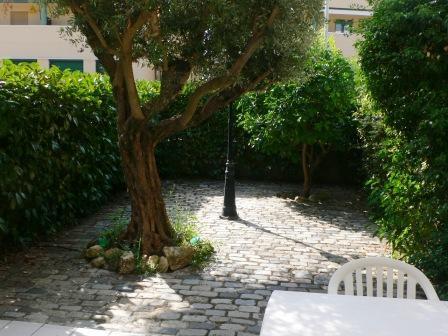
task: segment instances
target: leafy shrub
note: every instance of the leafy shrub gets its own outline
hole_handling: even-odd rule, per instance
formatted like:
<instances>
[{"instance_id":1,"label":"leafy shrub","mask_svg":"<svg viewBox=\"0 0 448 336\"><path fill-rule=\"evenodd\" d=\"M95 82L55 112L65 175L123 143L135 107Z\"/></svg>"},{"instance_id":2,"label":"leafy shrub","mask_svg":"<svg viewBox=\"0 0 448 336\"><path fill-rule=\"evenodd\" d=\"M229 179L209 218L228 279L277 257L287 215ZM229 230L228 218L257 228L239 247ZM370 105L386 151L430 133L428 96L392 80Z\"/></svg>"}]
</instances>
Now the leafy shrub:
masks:
<instances>
[{"instance_id":1,"label":"leafy shrub","mask_svg":"<svg viewBox=\"0 0 448 336\"><path fill-rule=\"evenodd\" d=\"M179 246L186 246L194 248L194 253L192 261L192 266L198 268L203 267L211 258L214 254L215 250L211 242L208 240L201 238L198 232L198 223L197 218L190 213L179 208L175 208L170 218L172 224L175 232L175 244Z\"/></svg>"},{"instance_id":2,"label":"leafy shrub","mask_svg":"<svg viewBox=\"0 0 448 336\"><path fill-rule=\"evenodd\" d=\"M448 293L446 285L448 280L448 161L448 75L448 49L447 30L448 2L440 0L429 1L421 0L389 0L376 2L373 18L365 21L361 30L365 38L359 45L361 67L365 75L364 82L363 108L360 114L361 130L368 158L370 199L379 228L379 234L389 240L397 252L422 269L439 287L439 293Z\"/></svg>"},{"instance_id":3,"label":"leafy shrub","mask_svg":"<svg viewBox=\"0 0 448 336\"><path fill-rule=\"evenodd\" d=\"M76 218L87 214L100 205L114 189L121 185L122 181L119 158L116 141L117 137L114 119L114 107L107 79L97 75L90 75L77 72L62 72L58 69L43 70L35 64L14 65L6 61L0 69L0 240L10 239L14 242L24 241L42 234L53 233L63 225L73 223Z\"/></svg>"},{"instance_id":4,"label":"leafy shrub","mask_svg":"<svg viewBox=\"0 0 448 336\"><path fill-rule=\"evenodd\" d=\"M117 148L114 103L108 79L99 75L92 75L75 72L62 72L56 68L45 70L34 64L15 65L5 61L0 70L0 240L15 244L56 232L60 228L91 212L103 203L112 191L123 186L119 154ZM199 127L177 134L158 146L157 153L159 170L163 178L192 177L223 178L227 141L227 114L225 110L216 114L208 121ZM298 180L296 163L288 159L280 159L275 155L263 153L249 145L250 135L241 127L237 127L237 178L280 180ZM320 182L340 182L344 176L351 178L353 170L336 159L330 159L335 173L329 174L328 169L322 170ZM161 85L157 82L140 81L138 86L139 93L144 101L158 93ZM189 87L166 113L175 114L186 104Z\"/></svg>"},{"instance_id":5,"label":"leafy shrub","mask_svg":"<svg viewBox=\"0 0 448 336\"><path fill-rule=\"evenodd\" d=\"M342 55L340 51L328 46L321 41L317 41L311 50L309 58L305 64L306 79L299 83L278 84L269 88L264 92L248 94L240 100L239 106L242 111L240 118L240 124L250 135L250 144L263 152L270 154L275 154L297 163L301 162L305 178L304 187L304 196L308 198L310 190L310 176L331 148L346 151L356 137L356 128L353 121L353 114L355 106L354 73L349 62Z\"/></svg>"},{"instance_id":6,"label":"leafy shrub","mask_svg":"<svg viewBox=\"0 0 448 336\"><path fill-rule=\"evenodd\" d=\"M227 108L217 113L198 127L188 129L174 135L166 140L157 147L157 157L160 174L164 177L175 178L183 177L223 178L227 151ZM291 176L290 171L291 164L286 160L279 162L274 157L256 151L248 145L248 134L240 127L236 128L236 141L237 173L238 177L243 177L257 179L263 178L280 179L285 176ZM187 103L190 87L188 87L166 113L173 115L184 109Z\"/></svg>"},{"instance_id":7,"label":"leafy shrub","mask_svg":"<svg viewBox=\"0 0 448 336\"><path fill-rule=\"evenodd\" d=\"M214 115L204 123L199 126L174 135L162 143L157 148L157 158L160 175L166 178L178 178L182 177L223 179L227 148L227 110L222 110ZM251 136L242 125L237 125L235 130L236 148L236 178L241 179L295 181L299 181L301 177L299 173L298 162L290 157L280 157L276 154L262 151L250 143ZM357 170L359 161L356 153L350 149L343 151L331 151L321 166L316 169L315 176L316 182L325 183L353 183ZM178 100L177 106L172 106L171 113L173 114L184 107L186 101L184 95L184 100ZM240 107L235 111L238 115L244 113Z\"/></svg>"}]
</instances>

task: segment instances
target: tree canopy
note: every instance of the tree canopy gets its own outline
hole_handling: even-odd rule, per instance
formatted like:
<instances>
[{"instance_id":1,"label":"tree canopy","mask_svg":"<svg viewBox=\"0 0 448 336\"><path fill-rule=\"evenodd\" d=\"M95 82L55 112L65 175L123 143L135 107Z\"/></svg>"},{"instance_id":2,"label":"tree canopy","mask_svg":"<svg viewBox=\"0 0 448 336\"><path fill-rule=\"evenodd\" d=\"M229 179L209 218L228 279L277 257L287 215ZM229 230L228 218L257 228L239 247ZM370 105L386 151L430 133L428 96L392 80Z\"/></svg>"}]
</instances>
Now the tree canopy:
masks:
<instances>
[{"instance_id":1,"label":"tree canopy","mask_svg":"<svg viewBox=\"0 0 448 336\"><path fill-rule=\"evenodd\" d=\"M355 98L354 73L350 64L335 47L328 47L324 41L318 41L312 46L303 69L304 79L283 84L273 85L264 92L248 94L239 101L239 106L242 111L240 118L240 123L251 135L251 144L270 154L274 153L305 165L304 176L311 173L321 161L330 148L335 149L342 146L347 146L354 134L354 128L352 116L355 109ZM309 190L305 190L305 194L309 194Z\"/></svg>"},{"instance_id":2,"label":"tree canopy","mask_svg":"<svg viewBox=\"0 0 448 336\"><path fill-rule=\"evenodd\" d=\"M242 1L220 0L111 0L56 0L58 12L71 11L73 15L72 26L66 31L72 41L81 45L88 44L109 74L117 107L119 142L125 177L131 198L132 214L126 237L135 241L141 239L143 253L160 253L163 247L172 243L173 235L164 204L155 156L155 148L162 140L189 127L197 125L238 98L244 93L258 88L270 82L278 81L297 74L320 20L321 0L252 0ZM159 93L143 103L138 94L132 68L134 61L153 66L161 71L161 83ZM173 115L166 113L177 100L190 80L196 81L189 94L185 107Z\"/></svg>"},{"instance_id":3,"label":"tree canopy","mask_svg":"<svg viewBox=\"0 0 448 336\"><path fill-rule=\"evenodd\" d=\"M87 43L98 57L110 75L115 79L117 61L130 72L129 62L138 61L162 70L162 88L159 98L141 106L133 105L134 116L141 118L151 115L153 121L157 120L156 116L182 88L189 77L203 83L192 96L191 102L175 128L185 128L199 108L201 98L208 94L239 84L227 95L232 96L240 94L265 79L278 80L298 73L305 52L320 21L321 0L269 0L231 1L227 0L159 1L152 0L110 1L59 0L59 11L70 9L74 14L73 25L67 32L75 43ZM130 98L135 94L134 89L129 87ZM196 123L205 118L205 116L196 118ZM214 100L216 107L223 105ZM82 32L82 38L74 32Z\"/></svg>"}]
</instances>

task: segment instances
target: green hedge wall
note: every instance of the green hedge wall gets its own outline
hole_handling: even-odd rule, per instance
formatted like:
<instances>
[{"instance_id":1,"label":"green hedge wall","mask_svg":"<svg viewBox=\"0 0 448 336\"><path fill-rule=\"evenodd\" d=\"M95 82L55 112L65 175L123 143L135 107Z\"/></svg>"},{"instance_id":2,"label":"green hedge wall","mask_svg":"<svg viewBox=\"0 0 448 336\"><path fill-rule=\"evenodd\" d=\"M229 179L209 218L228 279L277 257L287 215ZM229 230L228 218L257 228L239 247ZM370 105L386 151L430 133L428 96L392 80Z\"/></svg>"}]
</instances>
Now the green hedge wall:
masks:
<instances>
[{"instance_id":1,"label":"green hedge wall","mask_svg":"<svg viewBox=\"0 0 448 336\"><path fill-rule=\"evenodd\" d=\"M0 241L7 239L14 244L56 232L61 226L69 224L100 206L115 189L124 187L117 146L116 113L109 83L106 77L66 71L62 72L56 68L44 70L33 64L14 65L6 61L0 71ZM227 111L221 111L201 126L177 134L160 144L157 149L158 167L162 178L210 178L223 179L226 156L227 128ZM237 161L236 172L239 179L281 180L298 182L301 178L300 164L272 155L263 154L248 145L250 136L241 128L237 128ZM317 183L343 183L352 182L356 166L353 152L336 152L329 155L321 170L316 172L315 179ZM146 100L158 93L159 82L138 82L138 89L142 99ZM164 117L177 113L184 105L188 96L188 89L170 109Z\"/></svg>"},{"instance_id":2,"label":"green hedge wall","mask_svg":"<svg viewBox=\"0 0 448 336\"><path fill-rule=\"evenodd\" d=\"M447 32L448 2L444 0L388 0L375 3L373 17L362 24L363 39L359 44L360 62L364 75L364 92L360 114L361 132L364 142L369 178L370 200L378 226L378 233L389 241L400 256L421 269L437 287L438 293L448 300L448 99L448 61Z\"/></svg>"},{"instance_id":3,"label":"green hedge wall","mask_svg":"<svg viewBox=\"0 0 448 336\"><path fill-rule=\"evenodd\" d=\"M8 61L0 69L0 240L6 237L14 243L54 232L61 226L72 222L78 217L88 213L100 205L114 188L122 184L122 179L116 141L116 127L114 105L110 93L110 88L107 79L96 75L88 75L77 72L62 72L54 67L50 70L42 70L35 64L14 65Z\"/></svg>"}]
</instances>

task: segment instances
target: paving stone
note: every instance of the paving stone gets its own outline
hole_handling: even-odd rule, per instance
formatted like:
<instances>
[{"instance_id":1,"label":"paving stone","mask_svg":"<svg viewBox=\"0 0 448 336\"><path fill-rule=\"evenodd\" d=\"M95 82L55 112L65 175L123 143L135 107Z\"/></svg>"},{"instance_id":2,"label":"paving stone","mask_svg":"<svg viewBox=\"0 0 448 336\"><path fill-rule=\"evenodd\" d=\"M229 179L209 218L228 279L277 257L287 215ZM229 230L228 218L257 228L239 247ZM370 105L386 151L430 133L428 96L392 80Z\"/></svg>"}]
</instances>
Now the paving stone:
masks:
<instances>
[{"instance_id":1,"label":"paving stone","mask_svg":"<svg viewBox=\"0 0 448 336\"><path fill-rule=\"evenodd\" d=\"M237 331L241 331L245 329L246 327L240 324L226 323L220 326L221 329L232 330Z\"/></svg>"},{"instance_id":2,"label":"paving stone","mask_svg":"<svg viewBox=\"0 0 448 336\"><path fill-rule=\"evenodd\" d=\"M20 318L25 316L26 314L27 313L13 312L8 311L2 314L2 316L6 318Z\"/></svg>"},{"instance_id":3,"label":"paving stone","mask_svg":"<svg viewBox=\"0 0 448 336\"><path fill-rule=\"evenodd\" d=\"M249 300L237 299L236 301L235 299L235 304L239 305L250 306L254 306L256 304L255 300Z\"/></svg>"},{"instance_id":4,"label":"paving stone","mask_svg":"<svg viewBox=\"0 0 448 336\"><path fill-rule=\"evenodd\" d=\"M178 332L177 335L182 336L204 336L206 335L208 331L207 330L197 329L183 329Z\"/></svg>"},{"instance_id":5,"label":"paving stone","mask_svg":"<svg viewBox=\"0 0 448 336\"><path fill-rule=\"evenodd\" d=\"M212 330L214 331L209 331L211 332L207 335L210 336L235 336L235 333L237 333L233 330Z\"/></svg>"},{"instance_id":6,"label":"paving stone","mask_svg":"<svg viewBox=\"0 0 448 336\"><path fill-rule=\"evenodd\" d=\"M225 221L219 218L222 207L222 182L169 181L164 183L168 212L184 209L197 216L200 236L213 242L217 251L212 262L201 273L188 268L171 273L148 277L129 275L123 276L107 270L91 268L78 252L63 249L42 247L31 247L28 253L36 258L36 265L25 262L26 258L19 251L17 261L0 265L0 318L62 324L71 327L87 327L116 330L109 336L152 335L208 335L253 336L259 334L266 305L273 290L326 292L328 281L339 266L354 258L388 255L389 249L375 237L364 212L346 204L356 204L356 196L352 190L334 187L315 187L316 192L322 190L333 197L328 203L306 205L276 197L281 192L295 192L298 185L249 182L236 184L239 221ZM81 250L92 237L113 224L109 215L119 210L130 216L129 199L123 194L97 213L57 236L58 245ZM136 334L125 334L130 331Z\"/></svg>"},{"instance_id":7,"label":"paving stone","mask_svg":"<svg viewBox=\"0 0 448 336\"><path fill-rule=\"evenodd\" d=\"M209 320L213 322L224 323L222 322L227 322L231 319L229 317L221 316L213 316L209 317Z\"/></svg>"},{"instance_id":8,"label":"paving stone","mask_svg":"<svg viewBox=\"0 0 448 336\"><path fill-rule=\"evenodd\" d=\"M227 311L222 310L218 310L210 309L205 311L205 315L220 316L225 316L226 312Z\"/></svg>"},{"instance_id":9,"label":"paving stone","mask_svg":"<svg viewBox=\"0 0 448 336\"><path fill-rule=\"evenodd\" d=\"M205 322L207 319L207 317L203 315L186 315L182 317L183 322L184 321L197 322Z\"/></svg>"},{"instance_id":10,"label":"paving stone","mask_svg":"<svg viewBox=\"0 0 448 336\"><path fill-rule=\"evenodd\" d=\"M216 324L213 322L190 322L189 324L189 328L196 329L202 329L211 330L216 328Z\"/></svg>"},{"instance_id":11,"label":"paving stone","mask_svg":"<svg viewBox=\"0 0 448 336\"><path fill-rule=\"evenodd\" d=\"M55 336L64 336L71 335L75 329L72 327L61 326L55 325L51 325L45 324L34 333L33 332L33 336L50 336L48 335Z\"/></svg>"},{"instance_id":12,"label":"paving stone","mask_svg":"<svg viewBox=\"0 0 448 336\"><path fill-rule=\"evenodd\" d=\"M228 314L229 317L242 318L249 318L250 314L251 313L236 311L230 311Z\"/></svg>"},{"instance_id":13,"label":"paving stone","mask_svg":"<svg viewBox=\"0 0 448 336\"><path fill-rule=\"evenodd\" d=\"M175 320L180 318L181 316L181 314L180 313L168 312L164 312L162 313L157 315L157 318L163 320Z\"/></svg>"}]
</instances>

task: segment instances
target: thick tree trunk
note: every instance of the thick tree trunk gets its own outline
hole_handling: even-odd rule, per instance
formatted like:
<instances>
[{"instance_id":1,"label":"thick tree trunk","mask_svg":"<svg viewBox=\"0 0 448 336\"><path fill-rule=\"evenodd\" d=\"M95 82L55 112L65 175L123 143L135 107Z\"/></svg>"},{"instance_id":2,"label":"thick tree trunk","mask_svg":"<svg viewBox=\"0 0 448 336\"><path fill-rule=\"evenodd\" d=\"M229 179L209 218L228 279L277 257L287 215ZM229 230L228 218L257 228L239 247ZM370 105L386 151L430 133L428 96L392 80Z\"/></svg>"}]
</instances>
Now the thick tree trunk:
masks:
<instances>
[{"instance_id":1,"label":"thick tree trunk","mask_svg":"<svg viewBox=\"0 0 448 336\"><path fill-rule=\"evenodd\" d=\"M148 255L161 253L163 247L172 244L173 231L168 218L162 194L161 183L158 172L155 156L155 144L151 141L148 130L142 127L142 130L131 132L121 136L120 141L120 148L124 172L129 194L131 199L132 213L131 218L126 235L126 239L137 241L141 239L142 254Z\"/></svg>"},{"instance_id":2,"label":"thick tree trunk","mask_svg":"<svg viewBox=\"0 0 448 336\"><path fill-rule=\"evenodd\" d=\"M310 158L310 145L306 144L302 144L302 167L304 180L303 185L303 197L307 198L310 196L311 190L311 166L312 158Z\"/></svg>"}]
</instances>

